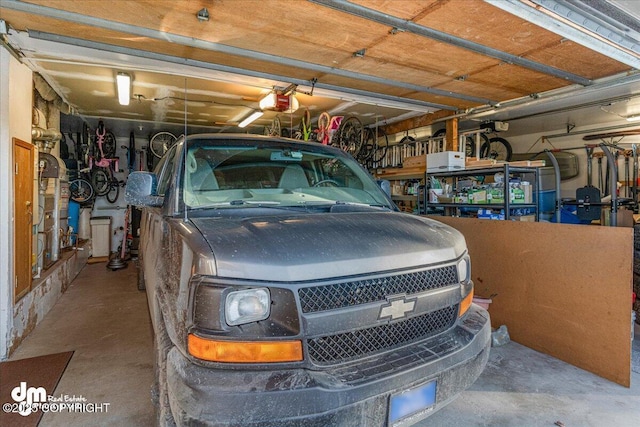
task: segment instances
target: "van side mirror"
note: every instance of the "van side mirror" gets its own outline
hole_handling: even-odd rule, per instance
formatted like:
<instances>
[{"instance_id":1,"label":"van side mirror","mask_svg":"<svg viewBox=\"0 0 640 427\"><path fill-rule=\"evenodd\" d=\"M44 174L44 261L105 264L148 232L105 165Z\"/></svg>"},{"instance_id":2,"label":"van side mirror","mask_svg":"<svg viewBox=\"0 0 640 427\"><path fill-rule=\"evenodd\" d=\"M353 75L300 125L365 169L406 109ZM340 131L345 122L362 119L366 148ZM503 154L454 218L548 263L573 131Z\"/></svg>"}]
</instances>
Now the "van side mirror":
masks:
<instances>
[{"instance_id":1,"label":"van side mirror","mask_svg":"<svg viewBox=\"0 0 640 427\"><path fill-rule=\"evenodd\" d=\"M376 181L378 185L387 195L387 196L391 197L391 190L390 181L388 180L376 180Z\"/></svg>"},{"instance_id":2,"label":"van side mirror","mask_svg":"<svg viewBox=\"0 0 640 427\"><path fill-rule=\"evenodd\" d=\"M162 206L164 199L164 197L156 195L157 187L157 175L151 172L147 172L135 171L128 175L125 191L125 200L127 204L138 206Z\"/></svg>"}]
</instances>

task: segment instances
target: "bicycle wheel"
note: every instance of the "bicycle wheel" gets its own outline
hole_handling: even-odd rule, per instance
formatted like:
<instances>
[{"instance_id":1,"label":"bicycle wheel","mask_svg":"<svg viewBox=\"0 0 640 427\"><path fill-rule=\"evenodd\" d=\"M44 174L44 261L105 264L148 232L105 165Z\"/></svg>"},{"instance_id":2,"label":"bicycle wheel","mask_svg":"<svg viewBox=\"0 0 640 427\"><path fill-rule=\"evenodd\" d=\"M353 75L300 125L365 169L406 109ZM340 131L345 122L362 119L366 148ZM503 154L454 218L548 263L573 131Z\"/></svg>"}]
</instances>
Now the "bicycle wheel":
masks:
<instances>
[{"instance_id":1,"label":"bicycle wheel","mask_svg":"<svg viewBox=\"0 0 640 427\"><path fill-rule=\"evenodd\" d=\"M361 121L357 117L353 116L343 120L338 131L338 144L341 149L349 153L356 158L363 144L364 132L364 128Z\"/></svg>"},{"instance_id":2,"label":"bicycle wheel","mask_svg":"<svg viewBox=\"0 0 640 427\"><path fill-rule=\"evenodd\" d=\"M371 158L374 154L376 149L376 136L374 130L370 128L365 128L364 130L363 143L358 156L357 160L362 164L366 164Z\"/></svg>"},{"instance_id":3,"label":"bicycle wheel","mask_svg":"<svg viewBox=\"0 0 640 427\"><path fill-rule=\"evenodd\" d=\"M133 131L130 132L128 151L127 149L127 151L128 167L130 172L134 171L135 169L135 159L136 155L135 144L135 136Z\"/></svg>"},{"instance_id":4,"label":"bicycle wheel","mask_svg":"<svg viewBox=\"0 0 640 427\"><path fill-rule=\"evenodd\" d=\"M104 134L104 139L102 145L102 150L105 158L114 158L116 151L116 140L115 136L112 132L108 131Z\"/></svg>"},{"instance_id":5,"label":"bicycle wheel","mask_svg":"<svg viewBox=\"0 0 640 427\"><path fill-rule=\"evenodd\" d=\"M116 180L109 182L109 189L105 196L106 196L106 198L109 203L113 204L118 200L119 194L120 183Z\"/></svg>"},{"instance_id":6,"label":"bicycle wheel","mask_svg":"<svg viewBox=\"0 0 640 427\"><path fill-rule=\"evenodd\" d=\"M97 196L104 196L109 192L110 188L110 182L111 180L108 175L104 168L95 168L92 172L91 179L94 190Z\"/></svg>"},{"instance_id":7,"label":"bicycle wheel","mask_svg":"<svg viewBox=\"0 0 640 427\"><path fill-rule=\"evenodd\" d=\"M512 148L510 144L506 139L499 137L494 137L489 140L489 142L482 145L480 153L482 158L488 158L498 160L506 161L510 161L512 156Z\"/></svg>"},{"instance_id":8,"label":"bicycle wheel","mask_svg":"<svg viewBox=\"0 0 640 427\"><path fill-rule=\"evenodd\" d=\"M89 165L89 157L93 155L93 145L92 141L91 132L86 122L83 122L82 129L82 135L81 140L82 152L79 158L85 166Z\"/></svg>"},{"instance_id":9,"label":"bicycle wheel","mask_svg":"<svg viewBox=\"0 0 640 427\"><path fill-rule=\"evenodd\" d=\"M91 183L85 179L81 178L77 178L72 181L69 185L70 199L80 204L85 204L90 203L94 196L94 191L93 187Z\"/></svg>"},{"instance_id":10,"label":"bicycle wheel","mask_svg":"<svg viewBox=\"0 0 640 427\"><path fill-rule=\"evenodd\" d=\"M158 158L161 158L164 154L177 140L176 136L169 132L158 132L151 137L149 146L153 155Z\"/></svg>"},{"instance_id":11,"label":"bicycle wheel","mask_svg":"<svg viewBox=\"0 0 640 427\"><path fill-rule=\"evenodd\" d=\"M382 146L377 142L381 139L376 134L375 139L375 147L374 152L372 155L371 161L375 166L379 166L378 164L385 158L389 147L389 142L387 134L380 128L378 128L378 132L382 132L384 137Z\"/></svg>"}]
</instances>

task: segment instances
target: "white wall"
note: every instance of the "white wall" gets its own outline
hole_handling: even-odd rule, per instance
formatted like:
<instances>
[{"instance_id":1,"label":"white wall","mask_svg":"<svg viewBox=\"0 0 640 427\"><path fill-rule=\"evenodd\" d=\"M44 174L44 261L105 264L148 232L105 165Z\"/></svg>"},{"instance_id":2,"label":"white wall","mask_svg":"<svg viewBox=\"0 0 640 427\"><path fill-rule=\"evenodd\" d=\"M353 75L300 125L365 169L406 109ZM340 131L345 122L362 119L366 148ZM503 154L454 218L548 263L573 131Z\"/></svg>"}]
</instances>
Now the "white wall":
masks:
<instances>
[{"instance_id":1,"label":"white wall","mask_svg":"<svg viewBox=\"0 0 640 427\"><path fill-rule=\"evenodd\" d=\"M25 66L21 64L4 48L0 47L0 199L9 203L0 203L0 359L6 358L12 341L13 325L13 286L14 282L13 219L13 166L13 149L12 138L16 137L25 141L31 141L32 89L32 72Z\"/></svg>"},{"instance_id":2,"label":"white wall","mask_svg":"<svg viewBox=\"0 0 640 427\"><path fill-rule=\"evenodd\" d=\"M586 121L581 118L590 117L591 111L585 110L572 112L576 119L570 121L576 125L568 132L566 125L561 128L551 128L547 126L552 120L546 120L545 116L519 121L511 121L509 132L499 134L509 141L512 146L514 153L538 153L548 149L556 149L579 148L568 152L578 155L579 176L561 182L561 198L575 198L576 189L587 185L587 168L588 162L586 149L583 147L588 144L601 144L603 140L596 140L586 141L582 139L586 135L600 134L640 128L640 124L634 125L621 118L612 118L605 114L600 116L610 119L604 122ZM635 135L622 138L606 139L605 142L616 142L620 148L631 149L633 144L640 146L640 135ZM592 159L592 185L598 187L598 160ZM624 159L621 155L618 162L620 182L625 179L624 168ZM524 128L528 133L534 128L532 121L540 131L526 134L521 133ZM603 177L606 169L606 158L602 158ZM630 178L634 177L632 170L633 164L631 159L629 169ZM597 147L594 152L602 152ZM545 140L543 136L551 137ZM548 159L546 165L550 165ZM605 185L609 185L605 180Z\"/></svg>"}]
</instances>

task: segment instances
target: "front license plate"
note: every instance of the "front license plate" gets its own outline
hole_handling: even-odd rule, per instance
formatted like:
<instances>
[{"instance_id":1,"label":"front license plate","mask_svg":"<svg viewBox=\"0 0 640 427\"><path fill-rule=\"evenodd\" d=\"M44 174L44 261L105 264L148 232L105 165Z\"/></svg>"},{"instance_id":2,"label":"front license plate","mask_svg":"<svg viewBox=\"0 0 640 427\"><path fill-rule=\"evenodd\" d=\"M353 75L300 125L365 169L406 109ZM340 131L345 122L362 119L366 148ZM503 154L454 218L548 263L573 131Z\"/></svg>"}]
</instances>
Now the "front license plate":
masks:
<instances>
[{"instance_id":1,"label":"front license plate","mask_svg":"<svg viewBox=\"0 0 640 427\"><path fill-rule=\"evenodd\" d=\"M390 396L389 417L389 426L393 427L411 423L412 419L419 419L421 415L432 410L436 400L436 381L434 380L423 385L409 389L397 394Z\"/></svg>"}]
</instances>

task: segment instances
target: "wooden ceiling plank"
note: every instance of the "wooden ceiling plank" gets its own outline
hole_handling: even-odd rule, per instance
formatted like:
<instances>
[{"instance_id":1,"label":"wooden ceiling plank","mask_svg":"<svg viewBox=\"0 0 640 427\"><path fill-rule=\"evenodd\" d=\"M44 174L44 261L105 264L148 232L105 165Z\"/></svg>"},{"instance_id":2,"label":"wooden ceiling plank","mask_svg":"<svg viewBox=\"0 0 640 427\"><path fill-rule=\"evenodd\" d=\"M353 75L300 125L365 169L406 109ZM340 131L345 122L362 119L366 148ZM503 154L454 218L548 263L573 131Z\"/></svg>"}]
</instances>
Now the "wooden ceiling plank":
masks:
<instances>
[{"instance_id":1,"label":"wooden ceiling plank","mask_svg":"<svg viewBox=\"0 0 640 427\"><path fill-rule=\"evenodd\" d=\"M347 2L327 0L309 0L315 3L322 4L329 8L332 8L357 17L365 17L371 21L381 23L428 38L434 39L498 59L505 62L515 64L565 79L570 82L580 84L584 86L590 85L592 82L584 77L526 59L517 55L510 54L502 50L483 45L468 38L460 37L425 26L404 20L372 9Z\"/></svg>"},{"instance_id":2,"label":"wooden ceiling plank","mask_svg":"<svg viewBox=\"0 0 640 427\"><path fill-rule=\"evenodd\" d=\"M423 115L403 120L383 127L384 132L388 135L390 135L432 125L434 123L452 115L452 112L442 111L436 111L436 112Z\"/></svg>"}]
</instances>

